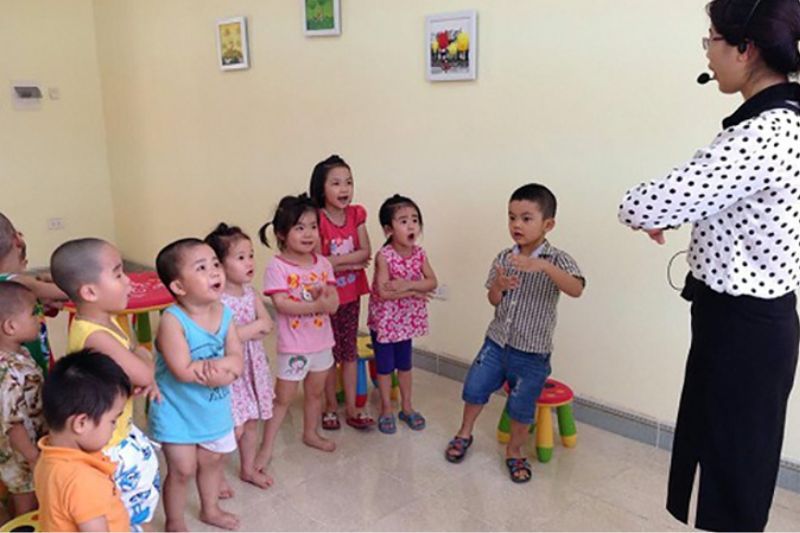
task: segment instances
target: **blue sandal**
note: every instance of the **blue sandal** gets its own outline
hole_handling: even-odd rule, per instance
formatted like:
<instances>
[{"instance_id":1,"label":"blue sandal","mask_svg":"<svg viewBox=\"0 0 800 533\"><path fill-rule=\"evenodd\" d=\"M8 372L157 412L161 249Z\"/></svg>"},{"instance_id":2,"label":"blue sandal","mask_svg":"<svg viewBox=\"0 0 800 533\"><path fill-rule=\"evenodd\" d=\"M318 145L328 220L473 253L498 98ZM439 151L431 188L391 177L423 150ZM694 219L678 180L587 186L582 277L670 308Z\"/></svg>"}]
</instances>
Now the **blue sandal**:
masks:
<instances>
[{"instance_id":1,"label":"blue sandal","mask_svg":"<svg viewBox=\"0 0 800 533\"><path fill-rule=\"evenodd\" d=\"M406 422L411 429L417 431L424 429L426 426L426 421L424 417L418 412L414 411L410 414L406 415L402 410L398 414L399 419L404 422Z\"/></svg>"},{"instance_id":2,"label":"blue sandal","mask_svg":"<svg viewBox=\"0 0 800 533\"><path fill-rule=\"evenodd\" d=\"M378 428L381 433L388 434L394 434L396 431L396 427L395 418L393 414L391 415L380 416L378 419Z\"/></svg>"}]
</instances>

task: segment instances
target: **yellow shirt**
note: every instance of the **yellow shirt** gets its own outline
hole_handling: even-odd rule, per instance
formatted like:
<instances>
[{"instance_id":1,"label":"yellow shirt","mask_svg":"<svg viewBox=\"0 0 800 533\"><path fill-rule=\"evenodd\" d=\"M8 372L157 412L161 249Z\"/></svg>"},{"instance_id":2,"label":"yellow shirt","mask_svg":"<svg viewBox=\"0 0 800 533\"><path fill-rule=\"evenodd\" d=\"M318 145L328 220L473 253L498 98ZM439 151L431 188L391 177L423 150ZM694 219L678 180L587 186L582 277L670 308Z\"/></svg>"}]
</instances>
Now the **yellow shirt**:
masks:
<instances>
[{"instance_id":1,"label":"yellow shirt","mask_svg":"<svg viewBox=\"0 0 800 533\"><path fill-rule=\"evenodd\" d=\"M70 326L68 338L68 345L67 349L68 353L84 349L87 338L92 334L99 331L106 332L127 349L131 348L130 340L120 325L117 318L112 317L112 319L117 326L119 332L96 323L77 318L73 320ZM106 450L117 445L129 435L132 426L133 410L133 398L129 397L124 407L122 414L117 420L115 430L109 442L104 449Z\"/></svg>"},{"instance_id":2,"label":"yellow shirt","mask_svg":"<svg viewBox=\"0 0 800 533\"><path fill-rule=\"evenodd\" d=\"M129 516L113 478L117 466L99 452L88 453L75 449L49 446L49 437L45 437L37 443L42 452L34 470L35 491L39 502L39 518L42 531L78 531L77 525L104 515L109 531L130 531Z\"/></svg>"}]
</instances>

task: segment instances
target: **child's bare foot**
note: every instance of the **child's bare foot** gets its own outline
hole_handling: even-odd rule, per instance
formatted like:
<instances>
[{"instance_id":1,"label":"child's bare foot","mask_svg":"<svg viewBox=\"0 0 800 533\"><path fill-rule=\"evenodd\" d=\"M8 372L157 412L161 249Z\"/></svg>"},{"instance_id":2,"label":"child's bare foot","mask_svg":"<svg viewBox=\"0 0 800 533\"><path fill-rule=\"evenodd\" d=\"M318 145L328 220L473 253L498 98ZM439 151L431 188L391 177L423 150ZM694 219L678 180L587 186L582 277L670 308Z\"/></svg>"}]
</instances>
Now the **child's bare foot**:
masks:
<instances>
[{"instance_id":1,"label":"child's bare foot","mask_svg":"<svg viewBox=\"0 0 800 533\"><path fill-rule=\"evenodd\" d=\"M240 474L240 479L244 481L252 484L260 488L265 489L269 488L274 482L273 478L264 472L263 471L254 469L255 470L249 472L241 471Z\"/></svg>"},{"instance_id":2,"label":"child's bare foot","mask_svg":"<svg viewBox=\"0 0 800 533\"><path fill-rule=\"evenodd\" d=\"M187 532L189 531L182 517L180 520L167 520L164 527L164 530L170 532Z\"/></svg>"},{"instance_id":3,"label":"child's bare foot","mask_svg":"<svg viewBox=\"0 0 800 533\"><path fill-rule=\"evenodd\" d=\"M208 512L202 509L200 515L200 520L205 523L221 528L231 530L238 529L240 523L237 515L224 511L218 507L215 511Z\"/></svg>"},{"instance_id":4,"label":"child's bare foot","mask_svg":"<svg viewBox=\"0 0 800 533\"><path fill-rule=\"evenodd\" d=\"M315 433L303 436L303 443L311 447L324 451L328 452L332 452L335 450L336 446L334 442L330 440L324 438Z\"/></svg>"},{"instance_id":5,"label":"child's bare foot","mask_svg":"<svg viewBox=\"0 0 800 533\"><path fill-rule=\"evenodd\" d=\"M231 499L235 495L234 491L227 481L223 474L223 477L220 485L219 498L224 500L227 499Z\"/></svg>"}]
</instances>

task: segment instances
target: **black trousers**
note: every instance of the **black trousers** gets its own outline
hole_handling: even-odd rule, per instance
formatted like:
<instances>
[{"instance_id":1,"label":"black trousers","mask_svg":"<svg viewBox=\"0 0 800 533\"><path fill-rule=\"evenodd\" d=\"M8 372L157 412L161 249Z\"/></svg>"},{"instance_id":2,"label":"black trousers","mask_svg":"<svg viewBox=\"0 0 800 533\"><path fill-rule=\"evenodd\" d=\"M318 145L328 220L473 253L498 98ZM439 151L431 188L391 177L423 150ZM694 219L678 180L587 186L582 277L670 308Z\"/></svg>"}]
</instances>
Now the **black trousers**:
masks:
<instances>
[{"instance_id":1,"label":"black trousers","mask_svg":"<svg viewBox=\"0 0 800 533\"><path fill-rule=\"evenodd\" d=\"M696 466L700 467L696 528L717 531L760 531L764 529L772 501L779 467L788 398L792 388L798 357L800 334L794 292L772 300L720 294L689 276L683 295L692 301L692 340L687 362L674 440L668 490L667 511L686 524Z\"/></svg>"}]
</instances>

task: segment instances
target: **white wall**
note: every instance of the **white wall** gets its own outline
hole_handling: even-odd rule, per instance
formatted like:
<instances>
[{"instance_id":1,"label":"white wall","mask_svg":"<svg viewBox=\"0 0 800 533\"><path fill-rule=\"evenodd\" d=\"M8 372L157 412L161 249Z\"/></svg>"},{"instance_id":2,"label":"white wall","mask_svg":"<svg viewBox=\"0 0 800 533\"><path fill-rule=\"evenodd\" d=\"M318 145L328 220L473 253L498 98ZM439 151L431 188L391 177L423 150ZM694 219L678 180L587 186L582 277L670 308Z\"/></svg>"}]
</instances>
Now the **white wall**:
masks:
<instances>
[{"instance_id":1,"label":"white wall","mask_svg":"<svg viewBox=\"0 0 800 533\"><path fill-rule=\"evenodd\" d=\"M89 235L110 239L114 238L110 185L92 4L91 0L0 0L0 94L0 208L25 235L28 245L30 266L35 267L47 266L52 249L67 239ZM38 81L46 91L39 110L15 111L10 96L11 81ZM65 226L63 230L47 231L47 218L62 217ZM60 100L50 100L46 90L51 87L59 88Z\"/></svg>"}]
</instances>

